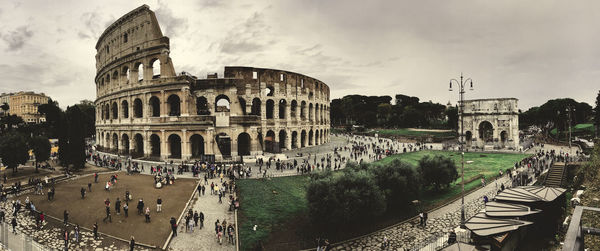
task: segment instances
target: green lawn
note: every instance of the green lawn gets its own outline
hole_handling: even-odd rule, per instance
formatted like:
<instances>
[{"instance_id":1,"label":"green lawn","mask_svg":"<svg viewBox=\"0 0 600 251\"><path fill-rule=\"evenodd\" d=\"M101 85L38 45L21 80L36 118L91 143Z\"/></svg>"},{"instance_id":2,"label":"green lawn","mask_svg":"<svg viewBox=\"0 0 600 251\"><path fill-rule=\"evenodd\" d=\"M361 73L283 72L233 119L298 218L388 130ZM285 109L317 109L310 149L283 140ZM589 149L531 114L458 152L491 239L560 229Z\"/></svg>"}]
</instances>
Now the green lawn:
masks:
<instances>
[{"instance_id":1,"label":"green lawn","mask_svg":"<svg viewBox=\"0 0 600 251\"><path fill-rule=\"evenodd\" d=\"M587 124L578 124L573 127L572 128L572 133L575 134L586 134L593 135L595 130L595 129L594 125L590 123L585 123ZM557 133L557 129L555 128L550 131L550 132L552 135L556 135ZM561 134L566 133L564 134L568 133L568 127L566 131L561 133Z\"/></svg>"},{"instance_id":2,"label":"green lawn","mask_svg":"<svg viewBox=\"0 0 600 251\"><path fill-rule=\"evenodd\" d=\"M242 250L248 250L255 246L259 240L266 240L269 235L272 231L277 231L281 224L295 215L308 213L306 195L306 187L310 179L308 176L292 176L275 178L270 180L262 179L248 179L238 180L237 183L240 195L240 202L241 208L239 216L241 247ZM256 232L252 229L254 225L258 225Z\"/></svg>"},{"instance_id":3,"label":"green lawn","mask_svg":"<svg viewBox=\"0 0 600 251\"><path fill-rule=\"evenodd\" d=\"M405 128L402 128L398 129L384 129L374 130L371 132L381 135L399 136L414 137L426 136L439 137L452 137L456 136L456 133L452 131L444 132L419 131L409 130L411 129Z\"/></svg>"}]
</instances>

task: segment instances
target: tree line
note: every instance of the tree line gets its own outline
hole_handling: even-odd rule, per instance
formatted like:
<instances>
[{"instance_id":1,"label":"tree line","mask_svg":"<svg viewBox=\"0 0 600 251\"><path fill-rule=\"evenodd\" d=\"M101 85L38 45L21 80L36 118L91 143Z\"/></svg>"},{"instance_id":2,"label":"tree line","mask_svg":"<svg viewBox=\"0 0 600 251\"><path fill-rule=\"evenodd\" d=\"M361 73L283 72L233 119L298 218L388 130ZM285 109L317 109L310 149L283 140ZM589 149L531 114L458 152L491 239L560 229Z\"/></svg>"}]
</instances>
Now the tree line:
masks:
<instances>
[{"instance_id":1,"label":"tree line","mask_svg":"<svg viewBox=\"0 0 600 251\"><path fill-rule=\"evenodd\" d=\"M321 173L312 174L310 183L307 188L307 198L310 218L316 224L325 228L333 226L350 225L364 223L382 215L387 212L394 212L415 209L411 207L413 200L418 199L423 192L428 191L438 192L446 189L459 177L454 161L447 157L439 155L433 156L427 155L420 160L417 167L397 159L389 163L381 165L348 163L345 169L339 172L328 171Z\"/></svg>"},{"instance_id":2,"label":"tree line","mask_svg":"<svg viewBox=\"0 0 600 251\"><path fill-rule=\"evenodd\" d=\"M572 126L583 123L588 123L592 121L597 127L600 116L598 116L599 112L598 104L600 97L600 91L596 101L596 108L594 109L588 104L584 102L578 102L570 98L553 99L548 101L540 106L531 107L527 111L519 113L519 125L520 129L525 129L534 126L542 130L542 131L547 137L551 130L555 128L557 129L557 135L568 130L570 125Z\"/></svg>"},{"instance_id":3,"label":"tree line","mask_svg":"<svg viewBox=\"0 0 600 251\"><path fill-rule=\"evenodd\" d=\"M43 104L38 107L38 112L45 116L46 121L38 124L25 123L22 118L15 115L7 115L0 118L0 156L3 164L12 169L15 174L18 166L26 163L29 159L29 150L31 150L35 156L35 165L37 168L37 163L49 160L51 151L51 145L49 139L58 139L58 159L61 165L65 167L83 168L85 163L85 138L90 137L95 134L95 108L91 101L83 100L78 104L68 107L64 111L59 107L57 102L51 101L47 104ZM8 110L9 107L3 105L2 109Z\"/></svg>"}]
</instances>

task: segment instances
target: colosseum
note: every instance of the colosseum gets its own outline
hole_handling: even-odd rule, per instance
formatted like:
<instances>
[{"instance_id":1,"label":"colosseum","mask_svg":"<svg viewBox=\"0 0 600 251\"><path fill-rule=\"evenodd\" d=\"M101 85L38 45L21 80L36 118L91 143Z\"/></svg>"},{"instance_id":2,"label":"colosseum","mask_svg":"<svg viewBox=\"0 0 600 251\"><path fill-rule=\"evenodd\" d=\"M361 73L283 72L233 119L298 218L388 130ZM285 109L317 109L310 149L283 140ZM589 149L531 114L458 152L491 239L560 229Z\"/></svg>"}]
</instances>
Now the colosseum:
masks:
<instances>
[{"instance_id":1,"label":"colosseum","mask_svg":"<svg viewBox=\"0 0 600 251\"><path fill-rule=\"evenodd\" d=\"M135 158L190 160L240 161L245 156L253 156L322 144L329 141L329 87L317 79L293 72L272 69L232 66L225 67L222 79L215 74L210 74L203 80L184 72L177 74L170 56L169 38L163 35L155 15L146 4L126 14L108 27L101 35L96 45L96 126L96 145L101 150L131 156Z\"/></svg>"}]
</instances>

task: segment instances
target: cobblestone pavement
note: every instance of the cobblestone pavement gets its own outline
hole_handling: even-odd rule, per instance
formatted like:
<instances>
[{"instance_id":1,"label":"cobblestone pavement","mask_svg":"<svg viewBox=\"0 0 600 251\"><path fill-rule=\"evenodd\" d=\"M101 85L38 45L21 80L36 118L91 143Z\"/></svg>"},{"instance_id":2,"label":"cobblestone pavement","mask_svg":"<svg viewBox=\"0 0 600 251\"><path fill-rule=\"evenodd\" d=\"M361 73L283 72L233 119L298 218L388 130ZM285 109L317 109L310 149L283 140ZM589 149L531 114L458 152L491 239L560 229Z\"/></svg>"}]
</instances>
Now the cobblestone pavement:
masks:
<instances>
[{"instance_id":1,"label":"cobblestone pavement","mask_svg":"<svg viewBox=\"0 0 600 251\"><path fill-rule=\"evenodd\" d=\"M218 202L218 195L210 195L210 185L212 181L216 184L220 184L220 178L214 179L208 179L205 195L201 196L196 195L191 207L186 209L192 208L192 210L205 213L204 228L195 228L193 232L189 231L187 233L184 225L186 220L182 219L179 227L177 237L173 238L169 246L169 250L235 250L235 245L231 244L224 238L221 245L218 243L215 231L215 221L219 220L220 223L226 220L227 224L234 222L234 216L233 212L229 211L228 193L222 200L223 204Z\"/></svg>"}]
</instances>

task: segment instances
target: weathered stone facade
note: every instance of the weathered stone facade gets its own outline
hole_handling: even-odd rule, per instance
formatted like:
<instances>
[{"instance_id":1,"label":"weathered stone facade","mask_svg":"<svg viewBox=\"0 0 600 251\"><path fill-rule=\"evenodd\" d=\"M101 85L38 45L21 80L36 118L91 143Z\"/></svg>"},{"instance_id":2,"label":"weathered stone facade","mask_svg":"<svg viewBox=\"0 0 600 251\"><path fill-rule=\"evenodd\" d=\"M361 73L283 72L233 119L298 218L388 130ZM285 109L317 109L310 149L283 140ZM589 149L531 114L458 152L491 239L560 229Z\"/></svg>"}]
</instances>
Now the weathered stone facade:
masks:
<instances>
[{"instance_id":1,"label":"weathered stone facade","mask_svg":"<svg viewBox=\"0 0 600 251\"><path fill-rule=\"evenodd\" d=\"M97 92L96 107L96 144L106 150L139 157L154 157L164 159L200 159L204 156L214 156L216 160L239 160L242 156L253 155L321 144L329 141L329 87L319 80L300 74L281 70L245 67L225 67L224 78L218 78L216 74L209 75L206 79L199 79L186 73L176 74L169 54L169 38L162 35L156 16L147 6L143 5L120 18L103 32L96 45L97 53L96 58L97 74L95 79Z\"/></svg>"},{"instance_id":2,"label":"weathered stone facade","mask_svg":"<svg viewBox=\"0 0 600 251\"><path fill-rule=\"evenodd\" d=\"M460 116L464 116L464 127L465 141L468 148L491 149L519 149L518 109L517 104L518 100L515 98L494 98L490 99L464 100L464 112ZM459 117L459 133L461 129Z\"/></svg>"}]
</instances>

